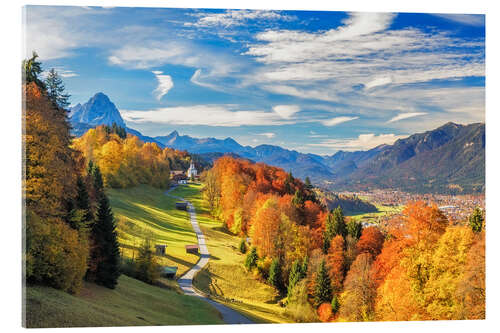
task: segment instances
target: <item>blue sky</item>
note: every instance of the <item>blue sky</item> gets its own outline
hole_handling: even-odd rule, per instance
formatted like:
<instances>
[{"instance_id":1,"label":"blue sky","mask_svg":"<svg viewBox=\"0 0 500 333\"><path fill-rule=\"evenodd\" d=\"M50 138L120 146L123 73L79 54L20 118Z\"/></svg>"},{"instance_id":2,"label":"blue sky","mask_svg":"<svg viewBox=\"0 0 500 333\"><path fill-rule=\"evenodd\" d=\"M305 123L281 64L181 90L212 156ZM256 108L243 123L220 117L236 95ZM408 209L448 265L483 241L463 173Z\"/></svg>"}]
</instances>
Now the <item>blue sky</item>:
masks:
<instances>
[{"instance_id":1,"label":"blue sky","mask_svg":"<svg viewBox=\"0 0 500 333\"><path fill-rule=\"evenodd\" d=\"M26 52L37 51L45 69L56 68L63 77L73 104L85 102L98 91L105 92L116 105L128 125L150 136L165 135L174 130L196 137L232 137L244 145L274 144L304 152L331 154L338 150L365 150L419 132L435 128L449 121L464 123L484 121L485 67L485 31L483 15L464 15L275 11L75 7L28 6L26 10Z\"/></svg>"}]
</instances>

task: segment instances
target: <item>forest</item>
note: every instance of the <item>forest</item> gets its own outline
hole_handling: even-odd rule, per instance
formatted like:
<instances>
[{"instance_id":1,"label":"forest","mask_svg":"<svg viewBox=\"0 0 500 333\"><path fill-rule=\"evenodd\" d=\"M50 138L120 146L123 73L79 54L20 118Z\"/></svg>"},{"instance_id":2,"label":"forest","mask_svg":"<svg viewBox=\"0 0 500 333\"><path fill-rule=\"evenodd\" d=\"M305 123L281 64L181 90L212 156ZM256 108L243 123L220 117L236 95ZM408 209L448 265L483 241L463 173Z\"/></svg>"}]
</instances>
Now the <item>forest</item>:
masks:
<instances>
[{"instance_id":1,"label":"forest","mask_svg":"<svg viewBox=\"0 0 500 333\"><path fill-rule=\"evenodd\" d=\"M319 203L310 187L281 169L230 157L221 157L204 176L204 196L213 216L221 220L231 232L242 237L240 251L246 253L245 268L256 278L275 287L290 315L297 321L372 321L482 319L485 315L485 223L483 213L479 208L472 212L468 220L452 225L436 205L428 205L422 202L411 202L405 208L401 217L393 218L385 231L374 225L363 229L360 224L345 217L340 207L330 210Z\"/></svg>"}]
</instances>

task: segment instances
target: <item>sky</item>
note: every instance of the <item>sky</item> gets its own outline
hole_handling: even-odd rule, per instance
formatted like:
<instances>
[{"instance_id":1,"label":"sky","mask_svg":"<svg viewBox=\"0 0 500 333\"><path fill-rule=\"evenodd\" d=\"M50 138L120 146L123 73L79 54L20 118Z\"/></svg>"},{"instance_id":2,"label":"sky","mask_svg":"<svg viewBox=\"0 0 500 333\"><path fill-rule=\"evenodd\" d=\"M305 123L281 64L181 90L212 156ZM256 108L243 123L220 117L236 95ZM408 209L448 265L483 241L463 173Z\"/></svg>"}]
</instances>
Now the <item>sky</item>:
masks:
<instances>
[{"instance_id":1,"label":"sky","mask_svg":"<svg viewBox=\"0 0 500 333\"><path fill-rule=\"evenodd\" d=\"M485 15L443 14L228 10L148 8L27 6L25 10L25 56L36 50L45 69L55 68L63 78L72 104L84 103L97 92L103 92L114 102L128 126L150 136L168 135L173 130L195 137L233 138L243 145L273 144L302 152L331 155L339 150L364 150L440 126L450 121L465 124L485 121Z\"/></svg>"}]
</instances>

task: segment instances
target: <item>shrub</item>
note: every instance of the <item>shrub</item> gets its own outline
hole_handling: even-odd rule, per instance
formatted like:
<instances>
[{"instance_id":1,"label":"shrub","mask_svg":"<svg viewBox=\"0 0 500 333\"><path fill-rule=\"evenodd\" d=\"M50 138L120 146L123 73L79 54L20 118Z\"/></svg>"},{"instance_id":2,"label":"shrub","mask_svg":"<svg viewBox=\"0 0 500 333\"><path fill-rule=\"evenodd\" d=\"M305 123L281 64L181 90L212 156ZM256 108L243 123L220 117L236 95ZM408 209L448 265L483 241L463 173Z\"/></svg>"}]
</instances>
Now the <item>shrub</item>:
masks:
<instances>
[{"instance_id":1,"label":"shrub","mask_svg":"<svg viewBox=\"0 0 500 333\"><path fill-rule=\"evenodd\" d=\"M151 284L155 283L160 276L160 267L156 260L154 253L152 249L151 241L147 238L139 249L139 253L135 263L135 277L140 280L147 283Z\"/></svg>"},{"instance_id":2,"label":"shrub","mask_svg":"<svg viewBox=\"0 0 500 333\"><path fill-rule=\"evenodd\" d=\"M28 282L33 282L46 284L55 288L74 293L78 293L82 285L82 281L87 268L88 244L86 236L71 228L65 223L58 219L45 220L27 209L26 216L26 275Z\"/></svg>"},{"instance_id":3,"label":"shrub","mask_svg":"<svg viewBox=\"0 0 500 333\"><path fill-rule=\"evenodd\" d=\"M269 270L269 275L267 279L267 281L270 285L274 286L277 290L281 292L283 288L282 287L282 278L281 265L279 259L276 258L272 260Z\"/></svg>"},{"instance_id":4,"label":"shrub","mask_svg":"<svg viewBox=\"0 0 500 333\"><path fill-rule=\"evenodd\" d=\"M322 303L317 310L319 318L322 322L328 322L330 319L332 315L332 307L330 303Z\"/></svg>"}]
</instances>

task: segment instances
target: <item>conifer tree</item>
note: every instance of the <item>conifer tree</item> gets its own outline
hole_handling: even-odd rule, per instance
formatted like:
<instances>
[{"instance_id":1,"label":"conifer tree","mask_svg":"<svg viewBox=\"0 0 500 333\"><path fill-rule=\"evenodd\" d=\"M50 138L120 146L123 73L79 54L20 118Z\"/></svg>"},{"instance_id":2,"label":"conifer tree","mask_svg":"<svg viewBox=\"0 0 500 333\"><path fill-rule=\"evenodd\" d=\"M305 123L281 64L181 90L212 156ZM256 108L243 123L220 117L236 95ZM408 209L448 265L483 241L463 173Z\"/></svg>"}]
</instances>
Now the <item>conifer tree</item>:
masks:
<instances>
[{"instance_id":1,"label":"conifer tree","mask_svg":"<svg viewBox=\"0 0 500 333\"><path fill-rule=\"evenodd\" d=\"M331 302L332 298L332 292L331 281L326 268L325 260L322 260L320 265L316 274L314 288L314 301L316 308L323 303L327 303Z\"/></svg>"},{"instance_id":2,"label":"conifer tree","mask_svg":"<svg viewBox=\"0 0 500 333\"><path fill-rule=\"evenodd\" d=\"M48 73L47 77L44 82L46 89L47 93L47 97L51 100L54 106L64 109L70 104L68 100L69 100L70 95L65 92L65 87L63 82L58 73L57 73L53 67Z\"/></svg>"},{"instance_id":3,"label":"conifer tree","mask_svg":"<svg viewBox=\"0 0 500 333\"><path fill-rule=\"evenodd\" d=\"M40 88L45 89L44 83L39 79L39 75L42 73L42 69L40 61L35 60L38 58L38 54L34 51L32 53L32 57L28 59L23 60L22 65L23 83L28 83L35 82Z\"/></svg>"},{"instance_id":4,"label":"conifer tree","mask_svg":"<svg viewBox=\"0 0 500 333\"><path fill-rule=\"evenodd\" d=\"M242 254L246 253L247 249L246 242L244 238L242 238L239 245L239 249Z\"/></svg>"},{"instance_id":5,"label":"conifer tree","mask_svg":"<svg viewBox=\"0 0 500 333\"><path fill-rule=\"evenodd\" d=\"M94 273L96 283L100 284L109 288L114 289L117 283L117 280L120 274L119 268L120 256L119 244L117 239L116 226L107 195L103 193L100 196L96 219L92 229L92 236L95 248L92 256L91 254L92 259L97 261L96 270Z\"/></svg>"},{"instance_id":6,"label":"conifer tree","mask_svg":"<svg viewBox=\"0 0 500 333\"><path fill-rule=\"evenodd\" d=\"M303 277L302 266L300 260L296 259L293 263L289 274L289 280L287 289L287 293L288 297L290 297L293 289L296 285Z\"/></svg>"},{"instance_id":7,"label":"conifer tree","mask_svg":"<svg viewBox=\"0 0 500 333\"><path fill-rule=\"evenodd\" d=\"M281 266L280 262L278 258L274 258L276 259L273 259L269 269L269 275L267 280L270 285L274 286L277 290L281 292L282 290L282 277Z\"/></svg>"},{"instance_id":8,"label":"conifer tree","mask_svg":"<svg viewBox=\"0 0 500 333\"><path fill-rule=\"evenodd\" d=\"M362 225L360 222L354 221L350 221L347 225L347 231L349 235L355 239L359 239L361 237L362 231Z\"/></svg>"},{"instance_id":9,"label":"conifer tree","mask_svg":"<svg viewBox=\"0 0 500 333\"><path fill-rule=\"evenodd\" d=\"M250 270L257 265L258 256L256 247L252 247L251 251L248 254L245 261L245 267L248 269L246 270Z\"/></svg>"}]
</instances>

